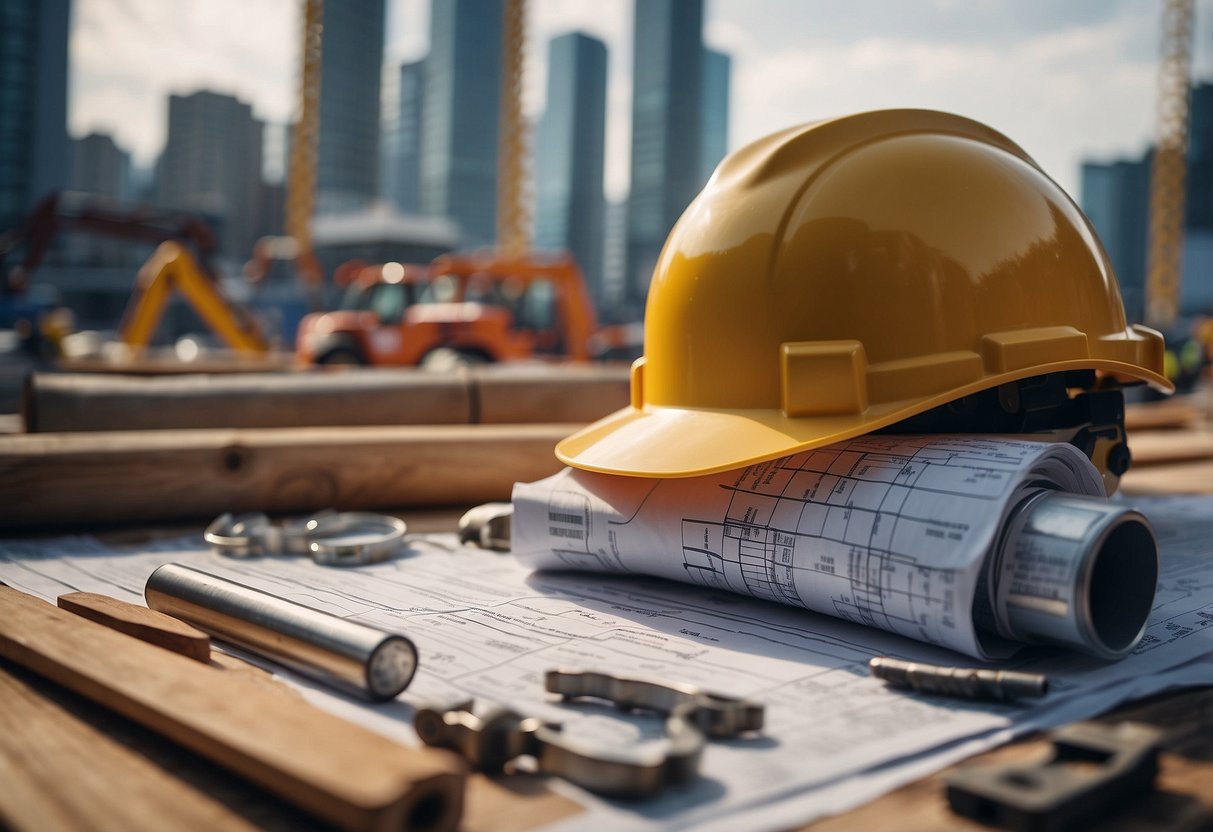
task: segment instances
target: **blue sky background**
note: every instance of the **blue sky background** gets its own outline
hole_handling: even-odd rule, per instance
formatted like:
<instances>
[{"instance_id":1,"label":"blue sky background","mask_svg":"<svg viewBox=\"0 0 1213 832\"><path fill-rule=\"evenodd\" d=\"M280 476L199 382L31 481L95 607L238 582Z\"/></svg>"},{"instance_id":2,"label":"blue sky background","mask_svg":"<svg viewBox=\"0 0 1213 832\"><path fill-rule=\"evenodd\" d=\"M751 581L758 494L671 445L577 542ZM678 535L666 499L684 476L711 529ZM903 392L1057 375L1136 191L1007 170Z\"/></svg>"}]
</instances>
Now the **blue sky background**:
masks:
<instances>
[{"instance_id":1,"label":"blue sky background","mask_svg":"<svg viewBox=\"0 0 1213 832\"><path fill-rule=\"evenodd\" d=\"M706 42L733 55L731 148L790 124L873 108L911 106L950 110L986 122L1024 146L1050 175L1077 198L1080 160L1141 154L1152 136L1160 3L1141 0L862 0L706 0ZM296 78L298 11L294 0L76 0L73 13L69 124L74 135L95 131L108 132L144 166L152 162L164 143L167 94L207 88L236 95L252 104L258 118L284 124L293 112ZM577 28L605 40L609 50L607 193L615 200L626 196L629 134L632 0L531 0L526 110L534 116L542 110L548 39ZM386 58L391 67L426 54L429 0L390 0ZM1213 80L1213 0L1197 0L1194 77Z\"/></svg>"}]
</instances>

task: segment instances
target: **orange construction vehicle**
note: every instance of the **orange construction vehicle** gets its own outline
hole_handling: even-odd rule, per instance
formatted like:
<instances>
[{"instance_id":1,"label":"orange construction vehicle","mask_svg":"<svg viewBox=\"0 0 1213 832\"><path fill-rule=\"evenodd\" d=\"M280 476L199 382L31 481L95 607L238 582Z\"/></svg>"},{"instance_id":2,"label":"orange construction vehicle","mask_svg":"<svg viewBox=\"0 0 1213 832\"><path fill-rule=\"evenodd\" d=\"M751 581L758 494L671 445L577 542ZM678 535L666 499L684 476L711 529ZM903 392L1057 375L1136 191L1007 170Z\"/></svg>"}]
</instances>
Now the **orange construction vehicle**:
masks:
<instances>
[{"instance_id":1,"label":"orange construction vehicle","mask_svg":"<svg viewBox=\"0 0 1213 832\"><path fill-rule=\"evenodd\" d=\"M396 263L347 269L337 279L347 284L340 310L307 316L298 329L297 356L303 363L328 364L409 365L489 362L539 358L586 361L617 352L624 358L634 334L609 328L600 330L579 266L568 255L511 257L494 253L479 255L444 255L426 267Z\"/></svg>"}]
</instances>

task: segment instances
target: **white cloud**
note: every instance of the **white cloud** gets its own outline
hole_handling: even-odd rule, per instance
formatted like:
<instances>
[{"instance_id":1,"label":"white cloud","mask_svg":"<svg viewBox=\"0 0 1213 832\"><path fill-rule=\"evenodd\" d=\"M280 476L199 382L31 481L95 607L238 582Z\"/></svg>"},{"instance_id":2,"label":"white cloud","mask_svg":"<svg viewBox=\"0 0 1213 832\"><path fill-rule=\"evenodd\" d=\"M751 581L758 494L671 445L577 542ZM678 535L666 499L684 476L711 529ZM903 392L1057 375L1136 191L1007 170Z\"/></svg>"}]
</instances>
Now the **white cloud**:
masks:
<instances>
[{"instance_id":1,"label":"white cloud","mask_svg":"<svg viewBox=\"0 0 1213 832\"><path fill-rule=\"evenodd\" d=\"M732 137L736 145L802 120L878 107L927 106L959 112L990 123L1024 146L1067 190L1076 191L1079 159L1141 153L1152 131L1158 8L1139 2L937 2L921 4L876 0L847 4L786 0L706 0L705 40L733 55ZM77 134L96 129L111 133L145 165L160 151L164 139L166 95L206 87L240 96L263 119L285 122L294 107L298 25L296 0L75 0L73 25L70 127ZM532 0L526 110L533 118L543 109L547 40L572 29L583 30L607 42L609 53L607 191L613 199L626 195L629 145L632 1L622 0ZM390 0L385 59L392 65L421 57L428 47L428 0ZM1213 0L1198 0L1194 68L1198 78L1213 75Z\"/></svg>"},{"instance_id":2,"label":"white cloud","mask_svg":"<svg viewBox=\"0 0 1213 832\"><path fill-rule=\"evenodd\" d=\"M203 88L234 95L251 104L257 117L281 123L290 117L295 96L298 20L294 0L208 0L194 3L183 0L76 0L72 25L69 128L75 136L95 130L112 134L121 146L133 152L139 164L149 164L162 149L166 128L166 98L169 93L189 93Z\"/></svg>"},{"instance_id":3,"label":"white cloud","mask_svg":"<svg viewBox=\"0 0 1213 832\"><path fill-rule=\"evenodd\" d=\"M888 107L925 107L952 111L986 122L1025 147L1051 176L1077 197L1078 160L1091 153L1139 152L1149 136L1152 122L1154 70L1152 63L1127 61L1122 57L1132 39L1153 34L1133 30L1133 20L1116 18L1097 25L1038 34L1007 45L972 42L945 44L875 36L833 46L738 55L735 60L733 132L739 145L786 126L828 116Z\"/></svg>"}]
</instances>

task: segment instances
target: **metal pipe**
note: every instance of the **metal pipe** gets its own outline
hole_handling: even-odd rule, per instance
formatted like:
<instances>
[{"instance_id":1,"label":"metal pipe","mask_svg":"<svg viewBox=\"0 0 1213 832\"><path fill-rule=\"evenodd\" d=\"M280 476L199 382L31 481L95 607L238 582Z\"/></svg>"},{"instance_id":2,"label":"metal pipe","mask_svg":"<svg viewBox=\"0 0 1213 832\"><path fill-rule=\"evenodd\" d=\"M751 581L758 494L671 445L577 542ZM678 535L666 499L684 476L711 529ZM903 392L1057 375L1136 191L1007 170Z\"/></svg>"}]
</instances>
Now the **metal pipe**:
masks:
<instances>
[{"instance_id":1,"label":"metal pipe","mask_svg":"<svg viewBox=\"0 0 1213 832\"><path fill-rule=\"evenodd\" d=\"M1158 573L1158 547L1148 520L1136 510L1107 500L1042 489L1031 494L1012 511L991 563L991 600L998 633L1011 640L1060 645L1106 659L1120 659L1140 642L1153 603Z\"/></svg>"},{"instance_id":2,"label":"metal pipe","mask_svg":"<svg viewBox=\"0 0 1213 832\"><path fill-rule=\"evenodd\" d=\"M179 564L165 564L148 577L144 596L149 607L187 622L217 638L271 660L338 689L377 701L391 700L407 687L417 668L418 658L415 646L409 639L283 599L274 595Z\"/></svg>"}]
</instances>

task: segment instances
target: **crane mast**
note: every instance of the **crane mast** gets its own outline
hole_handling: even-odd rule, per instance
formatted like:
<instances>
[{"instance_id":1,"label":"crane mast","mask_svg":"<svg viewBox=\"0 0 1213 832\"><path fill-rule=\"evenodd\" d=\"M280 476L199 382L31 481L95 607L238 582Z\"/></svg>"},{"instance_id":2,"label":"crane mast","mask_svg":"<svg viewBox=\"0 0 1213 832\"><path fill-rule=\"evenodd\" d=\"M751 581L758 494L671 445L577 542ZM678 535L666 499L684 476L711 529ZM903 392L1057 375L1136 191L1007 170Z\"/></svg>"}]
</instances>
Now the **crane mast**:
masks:
<instances>
[{"instance_id":1,"label":"crane mast","mask_svg":"<svg viewBox=\"0 0 1213 832\"><path fill-rule=\"evenodd\" d=\"M302 0L301 63L297 121L294 126L290 151L286 200L285 232L298 246L296 266L300 277L314 296L323 290L323 274L313 252L311 226L315 203L318 133L321 77L323 16L323 0Z\"/></svg>"},{"instance_id":2,"label":"crane mast","mask_svg":"<svg viewBox=\"0 0 1213 832\"><path fill-rule=\"evenodd\" d=\"M1155 327L1166 327L1174 321L1179 310L1189 119L1189 96L1193 11L1193 0L1163 0L1162 32L1157 94L1156 144L1151 173L1146 300L1147 321Z\"/></svg>"},{"instance_id":3,"label":"crane mast","mask_svg":"<svg viewBox=\"0 0 1213 832\"><path fill-rule=\"evenodd\" d=\"M531 218L527 152L528 148L528 128L523 114L522 99L526 30L527 0L504 0L501 103L500 108L498 165L498 188L496 218L497 247L509 257L522 257L530 248Z\"/></svg>"}]
</instances>

